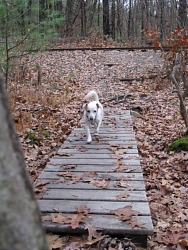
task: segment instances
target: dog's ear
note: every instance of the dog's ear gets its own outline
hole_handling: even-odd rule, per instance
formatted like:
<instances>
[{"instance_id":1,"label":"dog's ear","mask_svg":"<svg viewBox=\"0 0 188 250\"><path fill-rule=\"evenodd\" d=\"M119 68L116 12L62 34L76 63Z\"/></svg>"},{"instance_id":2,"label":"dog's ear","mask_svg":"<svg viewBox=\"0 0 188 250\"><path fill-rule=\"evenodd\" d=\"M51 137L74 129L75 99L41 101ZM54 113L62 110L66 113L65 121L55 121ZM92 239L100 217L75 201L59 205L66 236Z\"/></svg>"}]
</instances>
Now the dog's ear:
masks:
<instances>
[{"instance_id":1,"label":"dog's ear","mask_svg":"<svg viewBox=\"0 0 188 250\"><path fill-rule=\"evenodd\" d=\"M96 105L98 109L103 107L98 103Z\"/></svg>"}]
</instances>

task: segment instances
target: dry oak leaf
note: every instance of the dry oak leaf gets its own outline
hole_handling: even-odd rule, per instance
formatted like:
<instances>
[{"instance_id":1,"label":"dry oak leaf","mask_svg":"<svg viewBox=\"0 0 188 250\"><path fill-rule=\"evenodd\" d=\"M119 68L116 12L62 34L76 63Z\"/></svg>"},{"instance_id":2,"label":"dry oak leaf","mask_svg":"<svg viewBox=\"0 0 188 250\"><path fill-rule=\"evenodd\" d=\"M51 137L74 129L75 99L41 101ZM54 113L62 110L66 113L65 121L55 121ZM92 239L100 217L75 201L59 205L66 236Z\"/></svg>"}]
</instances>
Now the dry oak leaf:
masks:
<instances>
[{"instance_id":1,"label":"dry oak leaf","mask_svg":"<svg viewBox=\"0 0 188 250\"><path fill-rule=\"evenodd\" d=\"M62 224L66 224L66 216L62 215L62 213L58 213L58 215L56 216L52 214L51 213L51 218L52 222Z\"/></svg>"},{"instance_id":2,"label":"dry oak leaf","mask_svg":"<svg viewBox=\"0 0 188 250\"><path fill-rule=\"evenodd\" d=\"M80 223L83 223L84 221L84 219L85 215L80 213L81 214L77 214L71 215L70 214L69 219L72 229L78 228Z\"/></svg>"},{"instance_id":3,"label":"dry oak leaf","mask_svg":"<svg viewBox=\"0 0 188 250\"><path fill-rule=\"evenodd\" d=\"M119 165L118 167L113 170L113 172L131 172L134 170L132 169L131 169L127 166Z\"/></svg>"},{"instance_id":4,"label":"dry oak leaf","mask_svg":"<svg viewBox=\"0 0 188 250\"><path fill-rule=\"evenodd\" d=\"M63 152L57 152L56 155L61 156L63 156L68 157L72 155L72 154L67 153Z\"/></svg>"},{"instance_id":5,"label":"dry oak leaf","mask_svg":"<svg viewBox=\"0 0 188 250\"><path fill-rule=\"evenodd\" d=\"M132 210L132 206L129 205L122 208L120 208L113 210L111 210L111 213L117 215L119 219L123 220L124 221L130 220L133 217L131 216L136 216L140 213L138 211L134 210Z\"/></svg>"},{"instance_id":6,"label":"dry oak leaf","mask_svg":"<svg viewBox=\"0 0 188 250\"><path fill-rule=\"evenodd\" d=\"M108 187L109 183L109 181L106 181L104 178L102 181L96 180L91 180L90 183L97 187L106 189Z\"/></svg>"},{"instance_id":7,"label":"dry oak leaf","mask_svg":"<svg viewBox=\"0 0 188 250\"><path fill-rule=\"evenodd\" d=\"M82 214L74 214L64 215L61 213L60 213L56 216L55 217L52 213L51 218L52 222L62 224L70 224L73 230L74 229L76 228L79 227L79 223L84 222L83 218L86 217Z\"/></svg>"},{"instance_id":8,"label":"dry oak leaf","mask_svg":"<svg viewBox=\"0 0 188 250\"><path fill-rule=\"evenodd\" d=\"M145 228L144 223L139 222L135 220L129 220L130 225L131 223L132 228L137 227L141 228Z\"/></svg>"},{"instance_id":9,"label":"dry oak leaf","mask_svg":"<svg viewBox=\"0 0 188 250\"><path fill-rule=\"evenodd\" d=\"M131 189L129 184L126 183L128 182L121 181L117 181L114 185L115 187L128 188L129 188L129 191Z\"/></svg>"},{"instance_id":10,"label":"dry oak leaf","mask_svg":"<svg viewBox=\"0 0 188 250\"><path fill-rule=\"evenodd\" d=\"M87 171L89 172L85 172L84 175L84 176L93 177L97 177L98 175L96 171Z\"/></svg>"},{"instance_id":11,"label":"dry oak leaf","mask_svg":"<svg viewBox=\"0 0 188 250\"><path fill-rule=\"evenodd\" d=\"M77 168L76 167L76 165L70 165L66 164L68 165L61 165L59 166L66 170L73 169Z\"/></svg>"},{"instance_id":12,"label":"dry oak leaf","mask_svg":"<svg viewBox=\"0 0 188 250\"><path fill-rule=\"evenodd\" d=\"M188 235L187 238L183 239L179 241L179 244L183 246L188 247Z\"/></svg>"},{"instance_id":13,"label":"dry oak leaf","mask_svg":"<svg viewBox=\"0 0 188 250\"><path fill-rule=\"evenodd\" d=\"M50 181L41 180L37 180L36 184L35 182L35 187L38 187L43 186L50 183Z\"/></svg>"},{"instance_id":14,"label":"dry oak leaf","mask_svg":"<svg viewBox=\"0 0 188 250\"><path fill-rule=\"evenodd\" d=\"M89 150L90 149L85 148L87 147L81 146L76 146L76 150L77 149L81 152L85 152Z\"/></svg>"},{"instance_id":15,"label":"dry oak leaf","mask_svg":"<svg viewBox=\"0 0 188 250\"><path fill-rule=\"evenodd\" d=\"M78 213L80 213L86 215L91 212L91 209L85 205L80 205L82 206L76 207L77 214Z\"/></svg>"},{"instance_id":16,"label":"dry oak leaf","mask_svg":"<svg viewBox=\"0 0 188 250\"><path fill-rule=\"evenodd\" d=\"M58 249L64 246L66 244L62 241L64 240L58 235L51 234L47 234L46 237L48 243L50 247L50 249Z\"/></svg>"},{"instance_id":17,"label":"dry oak leaf","mask_svg":"<svg viewBox=\"0 0 188 250\"><path fill-rule=\"evenodd\" d=\"M91 241L93 237L94 238L97 239L101 237L101 232L97 232L97 230L102 230L99 228L97 228L90 224L85 223L87 224L85 224L85 229L89 230L88 231L88 241Z\"/></svg>"},{"instance_id":18,"label":"dry oak leaf","mask_svg":"<svg viewBox=\"0 0 188 250\"><path fill-rule=\"evenodd\" d=\"M116 199L120 200L121 199L130 197L129 196L129 194L125 193L121 194L120 193L117 197L116 195Z\"/></svg>"}]
</instances>

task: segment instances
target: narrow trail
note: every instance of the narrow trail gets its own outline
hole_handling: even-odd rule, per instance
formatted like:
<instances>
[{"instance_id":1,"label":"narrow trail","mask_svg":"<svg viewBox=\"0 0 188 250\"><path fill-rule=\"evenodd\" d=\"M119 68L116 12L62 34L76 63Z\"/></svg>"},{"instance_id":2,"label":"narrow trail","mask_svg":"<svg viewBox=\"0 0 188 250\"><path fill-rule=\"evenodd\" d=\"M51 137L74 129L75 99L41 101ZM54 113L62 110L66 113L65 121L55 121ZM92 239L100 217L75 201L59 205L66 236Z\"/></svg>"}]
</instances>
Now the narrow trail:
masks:
<instances>
[{"instance_id":1,"label":"narrow trail","mask_svg":"<svg viewBox=\"0 0 188 250\"><path fill-rule=\"evenodd\" d=\"M133 125L139 150L139 154L147 192L147 196L150 206L154 228L154 236L148 238L149 244L148 249L162 250L187 249L183 244L187 242L187 221L188 193L187 178L188 152L173 153L167 154L165 150L173 140L183 135L184 125L179 112L179 101L175 92L172 91L172 86L168 78L160 77L163 72L164 66L163 60L159 51L155 52L150 50L145 52L137 51L80 51L55 51L32 54L30 60L36 59L35 63L41 64L42 74L42 85L43 89L51 88L55 90L55 99L59 96L64 98L64 93L67 93L69 103L64 100L58 104L56 109L53 107L48 107L53 117L52 124L58 123L54 132L55 138L59 143L54 144L61 146L63 130L62 127L73 129L77 122L72 122L73 118L79 119L77 113L81 106L84 95L92 89L96 90L105 108L117 108L117 110L125 110L136 106L138 108L142 118L133 117ZM39 154L37 147L31 147L34 154L32 161L40 161L34 156ZM116 95L125 96L127 97L117 103L115 100ZM121 78L142 79L144 80L119 81ZM47 148L50 149L52 144L49 138ZM26 147L25 151L30 158L31 153Z\"/></svg>"}]
</instances>

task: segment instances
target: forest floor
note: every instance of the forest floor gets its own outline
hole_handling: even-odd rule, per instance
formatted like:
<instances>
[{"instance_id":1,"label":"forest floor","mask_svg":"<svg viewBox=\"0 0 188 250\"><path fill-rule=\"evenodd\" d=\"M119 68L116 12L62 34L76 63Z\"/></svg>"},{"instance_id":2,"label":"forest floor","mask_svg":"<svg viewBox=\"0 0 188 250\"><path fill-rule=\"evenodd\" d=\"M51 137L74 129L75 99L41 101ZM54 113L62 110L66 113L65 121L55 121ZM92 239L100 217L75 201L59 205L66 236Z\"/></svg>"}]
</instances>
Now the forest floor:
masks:
<instances>
[{"instance_id":1,"label":"forest floor","mask_svg":"<svg viewBox=\"0 0 188 250\"><path fill-rule=\"evenodd\" d=\"M138 51L113 51L62 51L40 52L34 53L23 59L24 69L17 68L15 73L9 84L9 92L11 109L24 154L27 168L33 182L60 146L78 123L81 117L80 112L84 95L93 88L97 91L105 107L117 107L121 109L136 109L142 116L138 118L133 116L133 122L137 140L140 158L145 180L147 195L150 206L154 228L154 235L148 238L148 249L161 250L177 250L186 249L188 241L188 152L182 151L178 153L170 152L168 155L165 151L173 140L180 137L184 132L184 125L179 112L179 102L177 96L168 78L165 77L164 62L160 52L148 51L144 52ZM61 237L53 235L48 237L52 249L85 249L98 249L96 245L85 246L83 237ZM118 246L107 245L106 250L123 249ZM117 102L115 100L117 96L126 96ZM133 245L129 249L142 249Z\"/></svg>"}]
</instances>

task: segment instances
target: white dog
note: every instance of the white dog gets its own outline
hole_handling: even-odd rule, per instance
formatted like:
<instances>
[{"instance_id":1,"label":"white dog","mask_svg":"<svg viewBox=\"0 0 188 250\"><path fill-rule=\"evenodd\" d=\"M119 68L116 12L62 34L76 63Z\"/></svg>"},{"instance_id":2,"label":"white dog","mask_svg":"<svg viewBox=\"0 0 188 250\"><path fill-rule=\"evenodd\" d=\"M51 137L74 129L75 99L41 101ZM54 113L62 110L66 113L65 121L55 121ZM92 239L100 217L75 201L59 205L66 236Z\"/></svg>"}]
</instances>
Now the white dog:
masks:
<instances>
[{"instance_id":1,"label":"white dog","mask_svg":"<svg viewBox=\"0 0 188 250\"><path fill-rule=\"evenodd\" d=\"M94 98L94 101L92 101L84 105L84 119L86 132L87 138L87 143L91 143L92 140L90 132L90 125L93 124L95 128L95 135L98 135L100 126L102 122L103 114L103 107L101 103L99 102L99 98L96 92L94 91L90 91L85 97L84 99L88 99L92 97Z\"/></svg>"}]
</instances>

